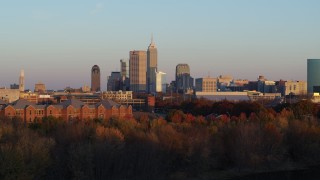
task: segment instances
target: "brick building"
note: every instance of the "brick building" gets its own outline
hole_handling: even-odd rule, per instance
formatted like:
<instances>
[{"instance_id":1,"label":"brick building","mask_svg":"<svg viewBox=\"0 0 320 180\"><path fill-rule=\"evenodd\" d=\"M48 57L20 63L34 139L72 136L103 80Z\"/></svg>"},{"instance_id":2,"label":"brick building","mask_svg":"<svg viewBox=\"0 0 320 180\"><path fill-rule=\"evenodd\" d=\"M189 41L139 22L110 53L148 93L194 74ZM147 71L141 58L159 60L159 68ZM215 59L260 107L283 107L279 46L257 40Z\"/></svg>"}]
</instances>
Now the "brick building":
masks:
<instances>
[{"instance_id":1,"label":"brick building","mask_svg":"<svg viewBox=\"0 0 320 180\"><path fill-rule=\"evenodd\" d=\"M15 117L19 117L26 122L32 122L36 119L41 119L44 117L52 116L57 118L61 118L65 120L81 120L92 119L96 118L107 119L113 116L118 117L132 117L132 107L118 104L110 100L104 100L94 105L88 105L76 99L70 99L59 104L55 105L38 105L32 102L30 102L24 99L20 99L10 104L4 104L0 105L0 116Z\"/></svg>"}]
</instances>

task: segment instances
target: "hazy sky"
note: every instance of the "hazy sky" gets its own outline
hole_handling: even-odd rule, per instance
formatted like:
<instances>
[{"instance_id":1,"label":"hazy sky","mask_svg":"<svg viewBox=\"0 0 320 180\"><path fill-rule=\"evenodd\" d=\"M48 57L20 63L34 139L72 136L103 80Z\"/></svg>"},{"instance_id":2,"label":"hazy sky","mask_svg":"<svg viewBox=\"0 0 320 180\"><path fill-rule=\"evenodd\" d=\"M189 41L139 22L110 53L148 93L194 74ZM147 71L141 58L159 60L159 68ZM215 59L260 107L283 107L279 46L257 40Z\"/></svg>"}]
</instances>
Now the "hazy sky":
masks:
<instances>
[{"instance_id":1,"label":"hazy sky","mask_svg":"<svg viewBox=\"0 0 320 180\"><path fill-rule=\"evenodd\" d=\"M191 75L195 78L206 76L216 77L221 74L230 74L237 78L253 80L260 74L271 80L287 79L298 80L306 80L306 58L320 58L320 0L314 0L156 0L58 0L12 0L8 1L2 0L0 4L0 86L8 86L12 83L18 83L20 69L24 68L26 79L26 88L34 89L34 84L39 81L45 83L48 89L61 89L67 86L78 88L85 84L90 85L90 68L95 64L99 65L102 73L102 87L106 89L107 76L113 71L119 71L121 58L128 58L130 50L147 50L152 32L158 49L158 69L167 73L167 81L171 81L174 77L175 67L178 63L189 63L191 70Z\"/></svg>"}]
</instances>

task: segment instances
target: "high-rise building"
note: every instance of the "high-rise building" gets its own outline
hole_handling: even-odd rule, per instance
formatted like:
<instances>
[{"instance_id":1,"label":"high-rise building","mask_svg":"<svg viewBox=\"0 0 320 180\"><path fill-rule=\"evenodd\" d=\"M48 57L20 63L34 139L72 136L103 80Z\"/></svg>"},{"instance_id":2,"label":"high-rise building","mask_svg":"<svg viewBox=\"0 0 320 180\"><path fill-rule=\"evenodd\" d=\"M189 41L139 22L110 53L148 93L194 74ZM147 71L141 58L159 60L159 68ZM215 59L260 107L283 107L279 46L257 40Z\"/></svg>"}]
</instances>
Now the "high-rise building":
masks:
<instances>
[{"instance_id":1,"label":"high-rise building","mask_svg":"<svg viewBox=\"0 0 320 180\"><path fill-rule=\"evenodd\" d=\"M100 69L98 65L94 65L92 68L91 73L91 91L96 92L101 91L100 78L101 74L100 76Z\"/></svg>"},{"instance_id":2,"label":"high-rise building","mask_svg":"<svg viewBox=\"0 0 320 180\"><path fill-rule=\"evenodd\" d=\"M111 76L108 77L107 87L107 91L117 91L122 90L121 85L122 87L121 74L120 72L113 72L112 71Z\"/></svg>"},{"instance_id":3,"label":"high-rise building","mask_svg":"<svg viewBox=\"0 0 320 180\"><path fill-rule=\"evenodd\" d=\"M150 45L148 46L147 55L147 89L148 93L152 93L156 92L156 77L158 56L157 53L157 49L152 36Z\"/></svg>"},{"instance_id":4,"label":"high-rise building","mask_svg":"<svg viewBox=\"0 0 320 180\"><path fill-rule=\"evenodd\" d=\"M166 73L159 71L160 72L156 72L156 90L157 94L159 92L165 93L166 91L166 77L165 79Z\"/></svg>"},{"instance_id":5,"label":"high-rise building","mask_svg":"<svg viewBox=\"0 0 320 180\"><path fill-rule=\"evenodd\" d=\"M146 60L147 54L146 56L146 51L130 51L129 56L130 56L129 63L129 72L130 86L130 90L134 92L145 92L146 90Z\"/></svg>"},{"instance_id":6,"label":"high-rise building","mask_svg":"<svg viewBox=\"0 0 320 180\"><path fill-rule=\"evenodd\" d=\"M121 88L121 90L127 91L125 90L129 90L129 85L130 87L129 80L129 76L128 78L129 72L129 67L127 62L123 59L120 60L120 65L121 73L120 71L121 77L121 86L123 86L119 88Z\"/></svg>"},{"instance_id":7,"label":"high-rise building","mask_svg":"<svg viewBox=\"0 0 320 180\"><path fill-rule=\"evenodd\" d=\"M121 73L121 77L125 78L128 77L128 67L127 62L123 59L121 59L120 62Z\"/></svg>"},{"instance_id":8,"label":"high-rise building","mask_svg":"<svg viewBox=\"0 0 320 180\"><path fill-rule=\"evenodd\" d=\"M307 86L308 94L313 94L315 92L320 92L320 59L308 59L307 62Z\"/></svg>"},{"instance_id":9,"label":"high-rise building","mask_svg":"<svg viewBox=\"0 0 320 180\"><path fill-rule=\"evenodd\" d=\"M25 89L25 81L24 76L24 72L23 68L20 72L19 83L19 88L20 92L23 92Z\"/></svg>"},{"instance_id":10,"label":"high-rise building","mask_svg":"<svg viewBox=\"0 0 320 180\"><path fill-rule=\"evenodd\" d=\"M193 78L190 75L190 68L188 64L178 64L176 67L176 90L180 93L184 93L188 92L192 90L194 86Z\"/></svg>"},{"instance_id":11,"label":"high-rise building","mask_svg":"<svg viewBox=\"0 0 320 180\"><path fill-rule=\"evenodd\" d=\"M196 81L196 91L199 92L216 92L217 90L217 78L205 77L207 78L197 78Z\"/></svg>"}]
</instances>

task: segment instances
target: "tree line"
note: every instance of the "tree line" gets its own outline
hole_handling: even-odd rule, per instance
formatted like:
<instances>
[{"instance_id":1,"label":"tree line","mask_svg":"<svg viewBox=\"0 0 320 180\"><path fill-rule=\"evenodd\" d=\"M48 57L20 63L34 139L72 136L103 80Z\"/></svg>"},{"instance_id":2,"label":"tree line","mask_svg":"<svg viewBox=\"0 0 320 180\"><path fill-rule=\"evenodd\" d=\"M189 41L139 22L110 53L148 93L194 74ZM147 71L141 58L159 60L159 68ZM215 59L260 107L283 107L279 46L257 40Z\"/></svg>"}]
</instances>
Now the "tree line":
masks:
<instances>
[{"instance_id":1,"label":"tree line","mask_svg":"<svg viewBox=\"0 0 320 180\"><path fill-rule=\"evenodd\" d=\"M320 125L318 119L318 106L308 101L301 101L294 104L283 104L273 108L265 108L261 104L252 102L213 102L205 100L199 100L190 102L184 102L178 106L167 104L168 112L165 118L156 116L146 113L141 113L132 118L121 119L114 117L106 120L96 119L68 122L62 119L50 117L26 125L20 118L0 117L0 179L182 179L203 177L208 178L221 178L238 174L245 171L253 172L277 170L289 167L297 168L318 165L320 161Z\"/></svg>"}]
</instances>

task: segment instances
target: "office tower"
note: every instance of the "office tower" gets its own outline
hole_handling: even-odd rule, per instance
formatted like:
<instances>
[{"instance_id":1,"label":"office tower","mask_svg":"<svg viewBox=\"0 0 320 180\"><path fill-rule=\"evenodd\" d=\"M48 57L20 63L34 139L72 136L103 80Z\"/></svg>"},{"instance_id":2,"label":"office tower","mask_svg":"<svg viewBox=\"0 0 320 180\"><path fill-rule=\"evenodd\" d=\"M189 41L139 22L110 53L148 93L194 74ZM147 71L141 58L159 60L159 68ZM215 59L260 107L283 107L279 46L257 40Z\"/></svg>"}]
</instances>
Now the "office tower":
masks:
<instances>
[{"instance_id":1,"label":"office tower","mask_svg":"<svg viewBox=\"0 0 320 180\"><path fill-rule=\"evenodd\" d=\"M198 78L194 81L196 81L196 91L199 92L216 92L217 90L217 78L205 77L207 78Z\"/></svg>"},{"instance_id":2,"label":"office tower","mask_svg":"<svg viewBox=\"0 0 320 180\"><path fill-rule=\"evenodd\" d=\"M100 81L100 69L98 65L94 65L92 68L91 73L91 91L96 92L100 91L101 90Z\"/></svg>"},{"instance_id":3,"label":"office tower","mask_svg":"<svg viewBox=\"0 0 320 180\"><path fill-rule=\"evenodd\" d=\"M121 59L120 62L121 73L121 77L125 78L128 77L128 69L127 62L123 59Z\"/></svg>"},{"instance_id":4,"label":"office tower","mask_svg":"<svg viewBox=\"0 0 320 180\"><path fill-rule=\"evenodd\" d=\"M107 91L117 91L122 90L121 86L122 88L121 73L119 72L113 72L112 71L111 76L108 77L107 87Z\"/></svg>"},{"instance_id":5,"label":"office tower","mask_svg":"<svg viewBox=\"0 0 320 180\"><path fill-rule=\"evenodd\" d=\"M129 62L129 72L130 86L130 90L134 92L145 92L146 90L146 60L147 54L146 56L146 51L130 51L129 56L130 57Z\"/></svg>"},{"instance_id":6,"label":"office tower","mask_svg":"<svg viewBox=\"0 0 320 180\"><path fill-rule=\"evenodd\" d=\"M44 84L40 82L39 81L36 85L35 83L35 87L34 92L43 93L47 92L46 91L46 87L45 84Z\"/></svg>"},{"instance_id":7,"label":"office tower","mask_svg":"<svg viewBox=\"0 0 320 180\"><path fill-rule=\"evenodd\" d=\"M128 78L129 72L129 67L127 62L123 59L120 60L121 77L121 86L123 86L119 88L121 88L121 90L127 91L125 90L129 90L129 76Z\"/></svg>"},{"instance_id":8,"label":"office tower","mask_svg":"<svg viewBox=\"0 0 320 180\"><path fill-rule=\"evenodd\" d=\"M308 94L313 94L315 92L320 92L320 59L308 59L307 62L307 88Z\"/></svg>"},{"instance_id":9,"label":"office tower","mask_svg":"<svg viewBox=\"0 0 320 180\"><path fill-rule=\"evenodd\" d=\"M193 79L190 75L190 69L188 64L178 64L176 67L176 90L180 93L186 93L192 90L193 88Z\"/></svg>"},{"instance_id":10,"label":"office tower","mask_svg":"<svg viewBox=\"0 0 320 180\"><path fill-rule=\"evenodd\" d=\"M20 73L19 82L19 88L20 92L23 92L25 89L25 85L24 74L24 70L22 69Z\"/></svg>"},{"instance_id":11,"label":"office tower","mask_svg":"<svg viewBox=\"0 0 320 180\"><path fill-rule=\"evenodd\" d=\"M152 36L150 45L148 46L147 55L147 89L148 93L152 93L156 92L156 81L157 63L157 49Z\"/></svg>"},{"instance_id":12,"label":"office tower","mask_svg":"<svg viewBox=\"0 0 320 180\"><path fill-rule=\"evenodd\" d=\"M166 77L165 79L166 73L159 71L157 72L156 73L156 92L158 93L160 92L165 93L166 91Z\"/></svg>"}]
</instances>

